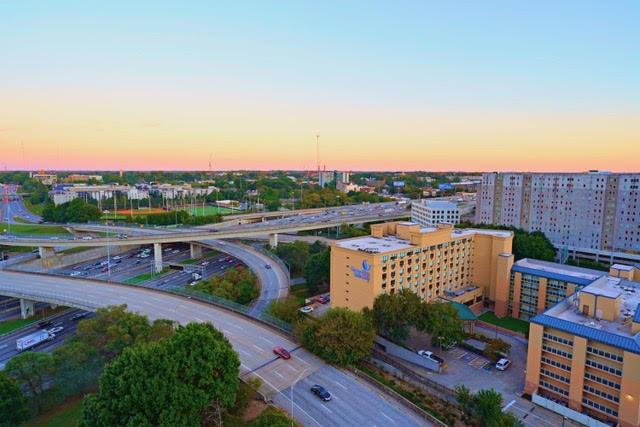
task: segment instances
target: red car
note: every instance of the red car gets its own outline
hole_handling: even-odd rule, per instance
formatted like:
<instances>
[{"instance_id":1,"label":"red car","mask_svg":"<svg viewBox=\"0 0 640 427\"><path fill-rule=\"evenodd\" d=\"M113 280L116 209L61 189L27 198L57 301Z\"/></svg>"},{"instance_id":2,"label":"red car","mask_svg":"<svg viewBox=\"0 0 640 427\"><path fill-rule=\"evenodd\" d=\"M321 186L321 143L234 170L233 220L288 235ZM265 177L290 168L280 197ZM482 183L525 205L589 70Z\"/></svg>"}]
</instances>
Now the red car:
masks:
<instances>
[{"instance_id":1,"label":"red car","mask_svg":"<svg viewBox=\"0 0 640 427\"><path fill-rule=\"evenodd\" d=\"M279 357L286 360L290 359L291 357L290 353L285 349L282 347L276 347L273 349L273 353Z\"/></svg>"}]
</instances>

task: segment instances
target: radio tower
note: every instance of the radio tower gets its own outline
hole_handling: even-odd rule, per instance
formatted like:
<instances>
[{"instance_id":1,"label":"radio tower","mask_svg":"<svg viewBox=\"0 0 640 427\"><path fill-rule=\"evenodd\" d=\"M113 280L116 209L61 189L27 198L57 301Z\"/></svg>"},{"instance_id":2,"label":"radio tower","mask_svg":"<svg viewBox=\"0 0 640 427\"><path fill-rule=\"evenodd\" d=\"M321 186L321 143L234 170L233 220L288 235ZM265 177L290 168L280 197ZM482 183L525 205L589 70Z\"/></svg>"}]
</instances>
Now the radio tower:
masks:
<instances>
[{"instance_id":1,"label":"radio tower","mask_svg":"<svg viewBox=\"0 0 640 427\"><path fill-rule=\"evenodd\" d=\"M320 178L320 169L319 150L319 139L320 135L318 134L316 134L316 155L317 167L318 181Z\"/></svg>"}]
</instances>

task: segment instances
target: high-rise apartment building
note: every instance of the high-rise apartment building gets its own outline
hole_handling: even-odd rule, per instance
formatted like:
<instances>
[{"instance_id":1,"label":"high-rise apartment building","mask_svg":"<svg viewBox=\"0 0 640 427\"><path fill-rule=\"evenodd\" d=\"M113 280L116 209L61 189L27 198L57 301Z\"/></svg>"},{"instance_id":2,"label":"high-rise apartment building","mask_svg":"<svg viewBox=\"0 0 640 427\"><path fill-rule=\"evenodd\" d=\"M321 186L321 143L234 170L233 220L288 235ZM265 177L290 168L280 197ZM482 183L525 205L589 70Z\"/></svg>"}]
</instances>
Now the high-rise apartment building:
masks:
<instances>
[{"instance_id":1,"label":"high-rise apartment building","mask_svg":"<svg viewBox=\"0 0 640 427\"><path fill-rule=\"evenodd\" d=\"M423 227L413 222L393 222L371 225L371 235L332 242L330 283L332 306L359 310L365 307L372 307L375 297L384 293L392 294L405 288L416 293L426 302L443 299L462 303L473 309L481 308L485 299L506 301L510 270L513 263L512 246L513 233L509 231L455 229L449 224L441 224L436 227ZM505 295L495 295L500 291Z\"/></svg>"},{"instance_id":2,"label":"high-rise apartment building","mask_svg":"<svg viewBox=\"0 0 640 427\"><path fill-rule=\"evenodd\" d=\"M487 173L483 175L482 182L477 196L476 223L512 226L529 231L542 231L557 247L572 250L640 251L640 174L607 173L594 171L586 173Z\"/></svg>"}]
</instances>

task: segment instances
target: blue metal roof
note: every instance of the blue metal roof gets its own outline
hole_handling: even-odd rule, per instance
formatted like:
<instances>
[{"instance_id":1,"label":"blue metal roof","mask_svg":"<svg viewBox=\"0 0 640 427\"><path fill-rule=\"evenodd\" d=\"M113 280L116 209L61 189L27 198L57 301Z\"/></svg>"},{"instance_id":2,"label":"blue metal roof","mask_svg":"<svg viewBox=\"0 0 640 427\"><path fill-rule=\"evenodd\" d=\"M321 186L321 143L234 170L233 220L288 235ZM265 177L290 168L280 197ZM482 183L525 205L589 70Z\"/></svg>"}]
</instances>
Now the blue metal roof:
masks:
<instances>
[{"instance_id":1,"label":"blue metal roof","mask_svg":"<svg viewBox=\"0 0 640 427\"><path fill-rule=\"evenodd\" d=\"M593 280L567 275L545 271L546 270L537 269L526 267L521 266L515 263L512 267L512 271L514 271L550 279L558 280L576 284L584 286L591 284L595 279Z\"/></svg>"},{"instance_id":2,"label":"blue metal roof","mask_svg":"<svg viewBox=\"0 0 640 427\"><path fill-rule=\"evenodd\" d=\"M638 306L636 308L635 313L632 320L634 321L632 322L640 323L640 304L638 304Z\"/></svg>"},{"instance_id":3,"label":"blue metal roof","mask_svg":"<svg viewBox=\"0 0 640 427\"><path fill-rule=\"evenodd\" d=\"M577 323L572 322L547 315L543 313L531 318L530 322L557 329L591 340L597 341L618 348L638 354L640 354L640 345L638 335L634 338L619 335L609 332L593 328ZM638 316L638 310L634 318Z\"/></svg>"}]
</instances>

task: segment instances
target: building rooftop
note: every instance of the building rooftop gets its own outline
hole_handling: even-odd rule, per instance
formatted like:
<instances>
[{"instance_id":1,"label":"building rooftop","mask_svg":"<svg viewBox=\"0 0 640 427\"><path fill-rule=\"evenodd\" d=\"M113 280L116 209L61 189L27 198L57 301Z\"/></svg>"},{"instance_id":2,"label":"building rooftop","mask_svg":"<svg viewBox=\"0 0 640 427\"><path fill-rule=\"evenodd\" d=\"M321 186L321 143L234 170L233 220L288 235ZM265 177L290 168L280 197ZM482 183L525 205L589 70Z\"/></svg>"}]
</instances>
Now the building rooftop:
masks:
<instances>
[{"instance_id":1,"label":"building rooftop","mask_svg":"<svg viewBox=\"0 0 640 427\"><path fill-rule=\"evenodd\" d=\"M347 249L356 250L372 253L381 253L392 252L406 249L410 249L416 247L407 240L401 239L393 235L387 235L381 238L370 236L366 236L342 240L335 243L336 246ZM452 229L451 238L456 238L468 236L475 234L484 234L495 235L501 237L510 237L511 231L484 230L470 229ZM419 232L424 233L434 232L439 229L435 227L421 227ZM402 222L403 225L415 225L415 223L409 222Z\"/></svg>"},{"instance_id":2,"label":"building rooftop","mask_svg":"<svg viewBox=\"0 0 640 427\"><path fill-rule=\"evenodd\" d=\"M613 269L624 271L631 271L635 268L634 267L630 265L618 264L614 264L610 267Z\"/></svg>"},{"instance_id":3,"label":"building rooftop","mask_svg":"<svg viewBox=\"0 0 640 427\"><path fill-rule=\"evenodd\" d=\"M543 313L532 318L531 322L562 330L578 336L597 341L640 354L640 334L632 334L632 321L640 318L640 283L604 275L574 294ZM579 296L581 292L608 298L620 298L620 309L613 320L604 320L597 314L593 317L584 314L579 306Z\"/></svg>"},{"instance_id":4,"label":"building rooftop","mask_svg":"<svg viewBox=\"0 0 640 427\"><path fill-rule=\"evenodd\" d=\"M608 274L606 272L579 267L572 266L534 259L525 258L515 262L512 271L524 273L532 274L553 279L567 281L585 286L590 284L599 278Z\"/></svg>"},{"instance_id":5,"label":"building rooftop","mask_svg":"<svg viewBox=\"0 0 640 427\"><path fill-rule=\"evenodd\" d=\"M417 202L420 204L428 207L432 209L449 210L454 210L458 208L456 203L444 200L433 200L423 199ZM412 203L416 203L416 201L412 201Z\"/></svg>"}]
</instances>

